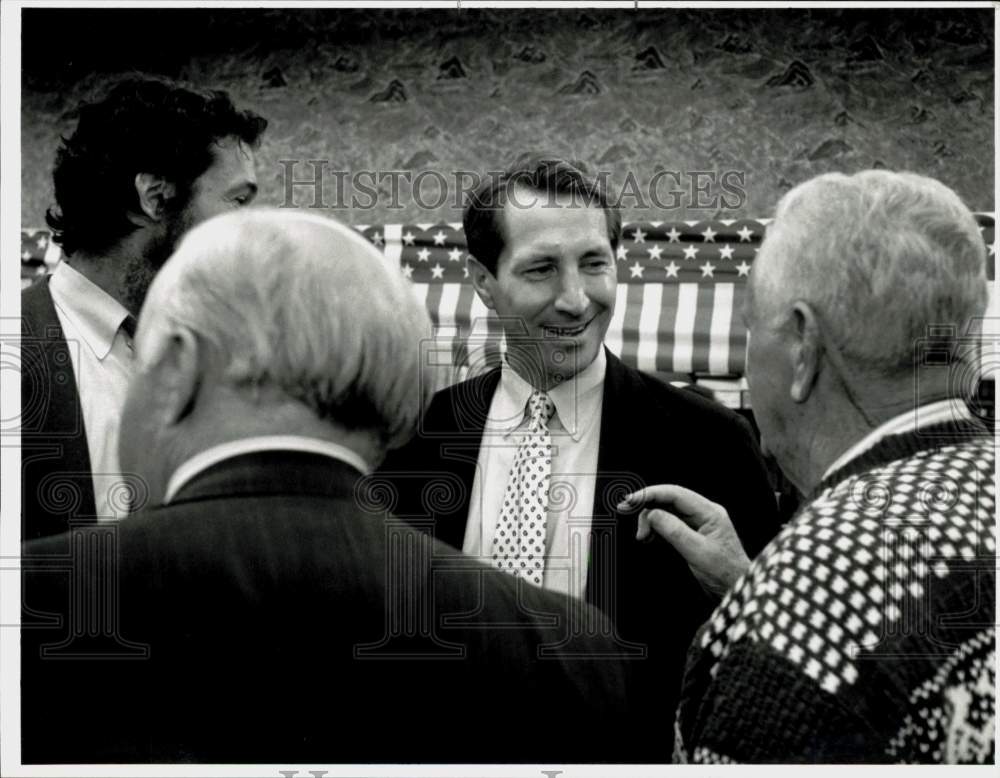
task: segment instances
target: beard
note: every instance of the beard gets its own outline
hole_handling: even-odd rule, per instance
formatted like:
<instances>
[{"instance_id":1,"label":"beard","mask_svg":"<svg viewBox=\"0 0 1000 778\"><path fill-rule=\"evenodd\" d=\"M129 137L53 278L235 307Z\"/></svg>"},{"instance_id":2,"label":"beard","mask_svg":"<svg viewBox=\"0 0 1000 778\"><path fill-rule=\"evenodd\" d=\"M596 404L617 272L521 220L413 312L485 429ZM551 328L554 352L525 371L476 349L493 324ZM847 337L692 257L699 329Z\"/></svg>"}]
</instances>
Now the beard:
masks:
<instances>
[{"instance_id":1,"label":"beard","mask_svg":"<svg viewBox=\"0 0 1000 778\"><path fill-rule=\"evenodd\" d=\"M123 298L122 303L134 316L138 316L153 279L175 250L181 239L191 226L188 212L186 208L168 214L162 233L149 241L144 254L134 257L125 268L122 290Z\"/></svg>"}]
</instances>

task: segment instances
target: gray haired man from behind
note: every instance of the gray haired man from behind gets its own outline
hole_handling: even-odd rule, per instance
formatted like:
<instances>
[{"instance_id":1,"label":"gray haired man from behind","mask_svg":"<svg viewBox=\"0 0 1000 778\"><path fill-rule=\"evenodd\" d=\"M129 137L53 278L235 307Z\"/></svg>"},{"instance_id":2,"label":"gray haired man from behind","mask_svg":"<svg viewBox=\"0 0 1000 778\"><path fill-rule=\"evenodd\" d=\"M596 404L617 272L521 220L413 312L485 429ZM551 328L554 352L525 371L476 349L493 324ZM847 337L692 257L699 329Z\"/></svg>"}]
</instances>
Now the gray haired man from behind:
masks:
<instances>
[{"instance_id":1,"label":"gray haired man from behind","mask_svg":"<svg viewBox=\"0 0 1000 778\"><path fill-rule=\"evenodd\" d=\"M985 247L974 217L954 192L935 180L911 174L869 171L850 176L828 173L796 187L781 200L754 267L745 314L751 334L748 368L753 406L764 442L789 478L808 496L802 509L751 565L743 552L724 509L681 487L662 485L629 496L629 504L640 511L638 533L659 532L681 552L706 589L727 593L691 647L677 721L676 760L700 762L841 762L992 763L994 758L995 664L995 439L965 405L965 381L976 369L960 360L970 321L983 316L987 298Z\"/></svg>"}]
</instances>

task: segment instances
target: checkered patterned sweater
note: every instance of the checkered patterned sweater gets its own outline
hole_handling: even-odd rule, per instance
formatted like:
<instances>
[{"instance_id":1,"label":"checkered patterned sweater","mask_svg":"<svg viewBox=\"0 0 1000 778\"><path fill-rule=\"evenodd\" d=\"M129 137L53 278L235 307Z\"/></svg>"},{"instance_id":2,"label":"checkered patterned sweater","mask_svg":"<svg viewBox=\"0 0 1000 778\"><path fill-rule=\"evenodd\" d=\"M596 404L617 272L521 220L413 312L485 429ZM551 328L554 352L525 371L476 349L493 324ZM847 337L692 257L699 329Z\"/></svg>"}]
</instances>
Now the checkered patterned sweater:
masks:
<instances>
[{"instance_id":1,"label":"checkered patterned sweater","mask_svg":"<svg viewBox=\"0 0 1000 778\"><path fill-rule=\"evenodd\" d=\"M951 423L888 438L828 478L726 596L692 643L676 725L674 761L706 763L745 762L992 763L994 752L995 642L995 532L994 439L972 424Z\"/></svg>"}]
</instances>

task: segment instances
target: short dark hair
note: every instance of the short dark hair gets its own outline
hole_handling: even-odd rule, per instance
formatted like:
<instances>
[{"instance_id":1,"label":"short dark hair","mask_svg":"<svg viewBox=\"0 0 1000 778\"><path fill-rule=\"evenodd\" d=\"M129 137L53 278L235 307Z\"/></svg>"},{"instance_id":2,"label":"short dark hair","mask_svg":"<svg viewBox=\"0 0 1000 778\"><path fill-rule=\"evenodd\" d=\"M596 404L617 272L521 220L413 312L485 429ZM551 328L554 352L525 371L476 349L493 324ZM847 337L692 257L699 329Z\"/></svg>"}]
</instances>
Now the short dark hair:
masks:
<instances>
[{"instance_id":1,"label":"short dark hair","mask_svg":"<svg viewBox=\"0 0 1000 778\"><path fill-rule=\"evenodd\" d=\"M621 215L617 205L611 203L602 181L589 173L583 163L535 154L521 155L506 171L498 175L488 175L476 190L471 193L466 202L463 214L463 225L469 253L496 276L499 257L504 247L502 214L512 188L519 187L551 197L568 194L580 198L580 204L586 206L598 205L603 209L606 221L608 237L612 250L617 250L621 234Z\"/></svg>"},{"instance_id":2,"label":"short dark hair","mask_svg":"<svg viewBox=\"0 0 1000 778\"><path fill-rule=\"evenodd\" d=\"M187 203L193 182L212 165L212 144L223 138L233 136L252 146L257 146L268 121L250 110L238 110L226 92L194 89L164 78L130 77L115 83L102 99L82 103L73 114L79 119L74 133L61 138L53 173L56 203L46 211L46 221L53 233L53 238L68 255L79 249L94 252L104 252L136 228L126 213L140 209L134 182L137 173L146 172L162 176L176 186L176 203Z\"/></svg>"}]
</instances>

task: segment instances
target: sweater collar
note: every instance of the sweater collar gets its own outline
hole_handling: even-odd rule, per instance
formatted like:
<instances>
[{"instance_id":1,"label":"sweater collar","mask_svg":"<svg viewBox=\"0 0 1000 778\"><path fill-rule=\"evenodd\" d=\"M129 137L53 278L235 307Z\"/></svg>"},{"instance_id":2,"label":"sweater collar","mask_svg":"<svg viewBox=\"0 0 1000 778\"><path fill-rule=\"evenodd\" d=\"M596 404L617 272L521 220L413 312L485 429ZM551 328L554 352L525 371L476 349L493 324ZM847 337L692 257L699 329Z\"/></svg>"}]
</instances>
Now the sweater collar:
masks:
<instances>
[{"instance_id":1,"label":"sweater collar","mask_svg":"<svg viewBox=\"0 0 1000 778\"><path fill-rule=\"evenodd\" d=\"M953 419L913 429L883 438L873 446L839 468L830 472L809 494L801 504L806 507L825 492L852 477L896 461L927 451L932 451L953 445L974 443L992 448L994 442L991 430L970 414L968 419Z\"/></svg>"}]
</instances>

